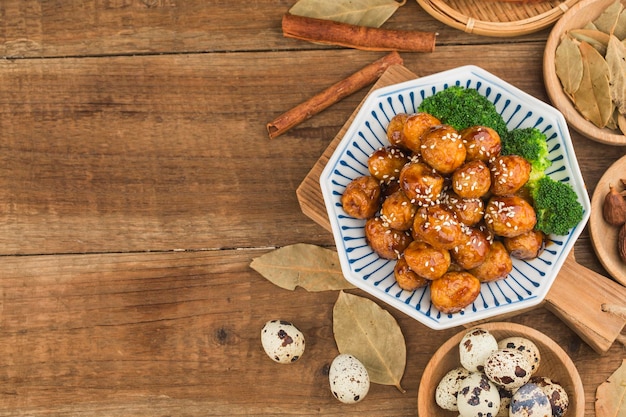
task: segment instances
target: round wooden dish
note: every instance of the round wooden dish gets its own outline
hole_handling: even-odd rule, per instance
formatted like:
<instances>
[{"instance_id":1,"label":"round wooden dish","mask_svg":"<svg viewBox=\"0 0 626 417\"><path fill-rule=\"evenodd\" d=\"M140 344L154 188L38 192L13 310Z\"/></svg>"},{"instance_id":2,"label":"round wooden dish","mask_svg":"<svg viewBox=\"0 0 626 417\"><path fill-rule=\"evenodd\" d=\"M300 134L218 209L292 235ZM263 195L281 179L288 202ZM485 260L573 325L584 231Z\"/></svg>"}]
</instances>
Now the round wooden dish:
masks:
<instances>
[{"instance_id":1,"label":"round wooden dish","mask_svg":"<svg viewBox=\"0 0 626 417\"><path fill-rule=\"evenodd\" d=\"M548 377L562 385L568 395L570 403L566 416L573 417L584 417L585 400L584 389L578 371L569 357L560 346L547 336L536 330L519 324L503 322L483 323L477 327L488 330L498 340L512 336L521 336L527 338L536 344L541 354L541 364L535 375ZM417 407L419 416L443 416L458 417L458 412L452 412L441 409L435 402L435 390L441 379L448 371L460 365L459 354L459 342L469 329L465 329L454 336L442 345L435 353L427 365L422 376L418 392Z\"/></svg>"},{"instance_id":2,"label":"round wooden dish","mask_svg":"<svg viewBox=\"0 0 626 417\"><path fill-rule=\"evenodd\" d=\"M564 92L555 70L555 54L561 38L568 30L583 27L589 22L595 20L615 0L583 0L565 13L554 26L548 38L544 52L543 65L543 74L546 90L553 105L561 111L570 126L584 136L601 143L618 146L626 145L626 136L617 131L605 128L601 129L585 119L576 109L572 102Z\"/></svg>"},{"instance_id":3,"label":"round wooden dish","mask_svg":"<svg viewBox=\"0 0 626 417\"><path fill-rule=\"evenodd\" d=\"M535 32L549 26L562 16L564 12L574 5L578 0L526 2L512 2L492 0L417 0L421 7L434 18L447 25L468 33L496 37L509 37L518 36Z\"/></svg>"},{"instance_id":4,"label":"round wooden dish","mask_svg":"<svg viewBox=\"0 0 626 417\"><path fill-rule=\"evenodd\" d=\"M601 263L610 275L621 284L626 286L626 263L623 262L618 254L617 243L619 228L606 223L603 217L602 208L604 199L609 190L609 185L612 184L616 189L621 190L620 179L626 177L626 155L614 163L604 174L596 186L591 202L591 213L589 221L589 229L590 235L594 249Z\"/></svg>"}]
</instances>

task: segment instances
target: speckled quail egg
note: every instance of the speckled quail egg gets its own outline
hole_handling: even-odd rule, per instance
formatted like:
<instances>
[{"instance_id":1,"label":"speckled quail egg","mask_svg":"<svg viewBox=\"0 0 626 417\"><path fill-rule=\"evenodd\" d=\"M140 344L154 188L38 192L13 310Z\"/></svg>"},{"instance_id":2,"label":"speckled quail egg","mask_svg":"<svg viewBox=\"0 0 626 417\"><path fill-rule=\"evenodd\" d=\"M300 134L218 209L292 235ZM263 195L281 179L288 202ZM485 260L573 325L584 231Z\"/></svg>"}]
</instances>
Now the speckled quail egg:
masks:
<instances>
[{"instance_id":1,"label":"speckled quail egg","mask_svg":"<svg viewBox=\"0 0 626 417\"><path fill-rule=\"evenodd\" d=\"M498 387L500 398L500 407L498 412L495 417L509 417L509 411L510 407L511 399L513 395L512 391L506 389L502 387Z\"/></svg>"},{"instance_id":2,"label":"speckled quail egg","mask_svg":"<svg viewBox=\"0 0 626 417\"><path fill-rule=\"evenodd\" d=\"M488 415L495 416L499 410L500 404L500 397L496 385L487 378L485 374L478 372L471 374L461 382L457 398L458 410L462 417L483 417Z\"/></svg>"},{"instance_id":3,"label":"speckled quail egg","mask_svg":"<svg viewBox=\"0 0 626 417\"><path fill-rule=\"evenodd\" d=\"M332 361L329 371L329 379L331 392L337 399L343 403L350 404L359 402L367 395L370 385L369 375L364 365L355 357L349 354L340 354Z\"/></svg>"},{"instance_id":4,"label":"speckled quail egg","mask_svg":"<svg viewBox=\"0 0 626 417\"><path fill-rule=\"evenodd\" d=\"M471 372L483 371L485 361L492 352L498 350L498 346L497 341L494 336L485 329L476 328L467 332L459 343L460 361L462 366Z\"/></svg>"},{"instance_id":5,"label":"speckled quail egg","mask_svg":"<svg viewBox=\"0 0 626 417\"><path fill-rule=\"evenodd\" d=\"M567 393L563 387L558 383L551 380L551 378L539 376L535 376L531 378L530 382L539 386L549 399L552 410L552 417L563 417L567 411L569 404L569 398Z\"/></svg>"},{"instance_id":6,"label":"speckled quail egg","mask_svg":"<svg viewBox=\"0 0 626 417\"><path fill-rule=\"evenodd\" d=\"M497 343L500 350L505 348L518 350L526 356L532 368L532 374L534 374L540 365L541 359L540 351L534 342L526 338L517 336L513 336L501 340Z\"/></svg>"},{"instance_id":7,"label":"speckled quail egg","mask_svg":"<svg viewBox=\"0 0 626 417\"><path fill-rule=\"evenodd\" d=\"M304 336L300 330L290 322L282 320L271 320L266 323L261 331L261 339L262 345L267 355L276 362L283 364L293 363L301 357L305 349L305 340Z\"/></svg>"},{"instance_id":8,"label":"speckled quail egg","mask_svg":"<svg viewBox=\"0 0 626 417\"><path fill-rule=\"evenodd\" d=\"M490 380L507 389L512 390L520 387L529 381L531 377L531 366L524 354L516 350L510 349L500 349L490 354L485 363L485 373Z\"/></svg>"},{"instance_id":9,"label":"speckled quail egg","mask_svg":"<svg viewBox=\"0 0 626 417\"><path fill-rule=\"evenodd\" d=\"M548 398L543 391L538 385L531 383L527 383L519 388L514 394L511 400L509 415L511 417L552 417L552 410Z\"/></svg>"},{"instance_id":10,"label":"speckled quail egg","mask_svg":"<svg viewBox=\"0 0 626 417\"><path fill-rule=\"evenodd\" d=\"M458 367L446 373L439 383L436 389L435 394L436 403L443 409L453 411L458 411L457 400L457 396L461 381L468 377L471 373L463 367Z\"/></svg>"}]
</instances>

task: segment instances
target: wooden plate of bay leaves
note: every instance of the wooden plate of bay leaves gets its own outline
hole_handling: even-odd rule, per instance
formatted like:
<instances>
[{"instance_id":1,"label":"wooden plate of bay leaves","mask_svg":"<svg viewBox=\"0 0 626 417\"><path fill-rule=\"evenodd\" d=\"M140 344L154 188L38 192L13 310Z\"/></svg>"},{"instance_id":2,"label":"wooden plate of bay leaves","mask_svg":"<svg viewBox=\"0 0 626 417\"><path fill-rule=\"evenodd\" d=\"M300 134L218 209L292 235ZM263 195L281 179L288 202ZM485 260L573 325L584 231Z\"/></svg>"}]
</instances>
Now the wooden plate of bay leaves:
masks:
<instances>
[{"instance_id":1,"label":"wooden plate of bay leaves","mask_svg":"<svg viewBox=\"0 0 626 417\"><path fill-rule=\"evenodd\" d=\"M571 127L586 137L604 144L620 146L626 146L626 0L583 0L566 12L554 26L547 41L544 53L543 72L545 87L553 105L561 111Z\"/></svg>"}]
</instances>

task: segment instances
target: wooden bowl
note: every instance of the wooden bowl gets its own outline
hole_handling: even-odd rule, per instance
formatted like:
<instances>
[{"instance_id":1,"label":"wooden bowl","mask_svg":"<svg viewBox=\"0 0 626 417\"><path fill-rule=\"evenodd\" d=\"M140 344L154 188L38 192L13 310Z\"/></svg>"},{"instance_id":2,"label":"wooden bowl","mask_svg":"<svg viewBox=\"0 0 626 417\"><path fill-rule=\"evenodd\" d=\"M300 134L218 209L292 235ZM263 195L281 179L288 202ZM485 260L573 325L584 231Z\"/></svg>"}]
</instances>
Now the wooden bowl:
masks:
<instances>
[{"instance_id":1,"label":"wooden bowl","mask_svg":"<svg viewBox=\"0 0 626 417\"><path fill-rule=\"evenodd\" d=\"M570 358L551 338L536 330L519 324L503 322L492 322L475 326L488 330L498 340L508 337L515 336L525 337L535 343L540 351L541 357L540 366L535 375L548 377L557 382L566 390L570 403L567 413L567 417L584 417L585 398L583 385L577 370ZM453 368L460 366L459 351L459 344L462 338L471 329L465 329L454 336L442 345L435 353L424 370L419 387L417 402L418 416L430 417L441 416L458 417L458 412L447 411L440 408L435 401L435 389L444 375Z\"/></svg>"},{"instance_id":2,"label":"wooden bowl","mask_svg":"<svg viewBox=\"0 0 626 417\"><path fill-rule=\"evenodd\" d=\"M626 286L626 263L622 261L619 255L617 246L619 227L610 225L604 220L602 207L605 197L609 190L610 183L619 190L623 190L619 183L620 179L624 178L626 170L626 157L625 155L609 167L596 186L592 199L592 207L589 222L589 231L594 249L599 260L609 274L619 283Z\"/></svg>"},{"instance_id":3,"label":"wooden bowl","mask_svg":"<svg viewBox=\"0 0 626 417\"><path fill-rule=\"evenodd\" d=\"M626 145L626 136L620 132L606 128L600 129L586 119L577 111L572 102L563 91L562 86L555 70L555 53L562 37L568 30L583 27L589 22L594 20L609 6L616 0L583 0L564 13L554 26L547 40L543 60L543 77L547 93L553 105L561 111L570 126L581 134L592 140L609 145L622 146Z\"/></svg>"}]
</instances>

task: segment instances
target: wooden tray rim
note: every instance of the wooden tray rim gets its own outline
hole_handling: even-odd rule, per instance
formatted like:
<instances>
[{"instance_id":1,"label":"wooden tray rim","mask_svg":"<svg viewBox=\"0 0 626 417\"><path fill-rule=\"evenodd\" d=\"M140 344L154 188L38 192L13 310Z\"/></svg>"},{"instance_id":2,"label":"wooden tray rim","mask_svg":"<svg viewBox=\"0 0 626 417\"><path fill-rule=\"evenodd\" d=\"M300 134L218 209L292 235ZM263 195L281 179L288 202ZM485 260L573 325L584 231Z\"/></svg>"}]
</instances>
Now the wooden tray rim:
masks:
<instances>
[{"instance_id":1,"label":"wooden tray rim","mask_svg":"<svg viewBox=\"0 0 626 417\"><path fill-rule=\"evenodd\" d=\"M565 12L580 0L566 0L550 10L525 19L504 22L498 21L495 15L493 21L480 20L467 15L455 9L449 5L443 0L416 0L423 9L434 18L445 24L468 33L486 36L499 37L509 37L518 36L535 32L547 27L560 18ZM493 0L484 0L489 1L490 5L494 5Z\"/></svg>"}]
</instances>

